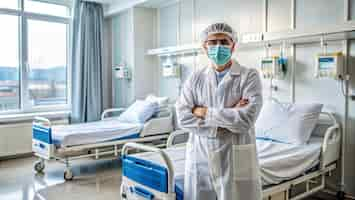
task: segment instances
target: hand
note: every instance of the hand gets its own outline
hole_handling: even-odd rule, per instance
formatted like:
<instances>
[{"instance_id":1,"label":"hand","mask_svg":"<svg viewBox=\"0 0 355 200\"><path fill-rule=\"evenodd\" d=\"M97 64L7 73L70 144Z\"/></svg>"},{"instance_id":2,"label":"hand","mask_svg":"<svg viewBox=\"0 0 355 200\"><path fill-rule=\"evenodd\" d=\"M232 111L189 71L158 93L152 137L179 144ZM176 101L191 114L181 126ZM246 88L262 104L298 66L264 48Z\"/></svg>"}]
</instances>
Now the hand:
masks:
<instances>
[{"instance_id":1,"label":"hand","mask_svg":"<svg viewBox=\"0 0 355 200\"><path fill-rule=\"evenodd\" d=\"M249 104L249 100L247 99L241 99L241 100L237 102L237 104L233 107L236 108L240 108L245 106Z\"/></svg>"},{"instance_id":2,"label":"hand","mask_svg":"<svg viewBox=\"0 0 355 200\"><path fill-rule=\"evenodd\" d=\"M205 117L207 113L207 108L205 107L194 107L192 110L193 115L196 117L201 118L205 118Z\"/></svg>"}]
</instances>

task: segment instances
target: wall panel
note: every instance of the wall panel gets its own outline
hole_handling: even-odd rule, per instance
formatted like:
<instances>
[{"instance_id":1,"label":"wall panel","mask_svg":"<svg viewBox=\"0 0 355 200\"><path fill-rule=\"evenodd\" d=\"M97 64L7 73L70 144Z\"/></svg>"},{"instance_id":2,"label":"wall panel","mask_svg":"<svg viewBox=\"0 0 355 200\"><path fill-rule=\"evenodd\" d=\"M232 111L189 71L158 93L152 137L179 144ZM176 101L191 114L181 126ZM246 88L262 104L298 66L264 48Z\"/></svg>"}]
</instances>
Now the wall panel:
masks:
<instances>
[{"instance_id":1,"label":"wall panel","mask_svg":"<svg viewBox=\"0 0 355 200\"><path fill-rule=\"evenodd\" d=\"M342 0L296 0L296 28L301 30L306 29L312 29L316 28L320 26L336 24L341 24L344 20L344 1Z\"/></svg>"},{"instance_id":2,"label":"wall panel","mask_svg":"<svg viewBox=\"0 0 355 200\"><path fill-rule=\"evenodd\" d=\"M288 30L291 28L292 20L292 16L291 18L292 12L292 0L269 0L268 3L268 32L275 32Z\"/></svg>"}]
</instances>

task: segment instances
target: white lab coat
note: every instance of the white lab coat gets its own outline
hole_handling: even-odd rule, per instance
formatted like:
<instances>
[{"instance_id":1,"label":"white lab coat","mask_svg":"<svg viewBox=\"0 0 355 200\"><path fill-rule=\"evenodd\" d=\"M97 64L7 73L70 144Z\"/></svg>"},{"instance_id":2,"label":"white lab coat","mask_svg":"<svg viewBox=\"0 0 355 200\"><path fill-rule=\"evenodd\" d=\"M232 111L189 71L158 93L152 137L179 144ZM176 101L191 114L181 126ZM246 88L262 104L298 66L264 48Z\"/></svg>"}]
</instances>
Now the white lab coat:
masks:
<instances>
[{"instance_id":1,"label":"white lab coat","mask_svg":"<svg viewBox=\"0 0 355 200\"><path fill-rule=\"evenodd\" d=\"M184 199L187 200L230 200L262 200L260 175L255 142L255 137L254 124L262 106L262 91L261 82L258 73L255 69L249 69L241 66L237 61L234 60L230 70L218 85L215 74L214 69L209 67L194 72L185 83L181 95L176 104L178 122L181 128L189 131L190 135L186 150L185 182L184 187ZM205 119L196 118L192 113L192 107L199 106L207 107L208 109ZM248 99L250 103L246 106L241 108L231 108L242 98Z\"/></svg>"}]
</instances>

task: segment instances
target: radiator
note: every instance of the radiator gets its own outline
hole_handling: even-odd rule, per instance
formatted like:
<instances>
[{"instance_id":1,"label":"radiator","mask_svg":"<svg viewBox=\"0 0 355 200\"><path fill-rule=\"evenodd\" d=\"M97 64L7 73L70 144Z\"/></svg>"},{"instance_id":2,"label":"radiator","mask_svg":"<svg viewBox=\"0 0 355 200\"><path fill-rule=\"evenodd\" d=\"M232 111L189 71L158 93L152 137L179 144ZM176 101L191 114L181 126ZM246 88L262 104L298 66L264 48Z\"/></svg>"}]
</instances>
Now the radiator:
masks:
<instances>
[{"instance_id":1,"label":"radiator","mask_svg":"<svg viewBox=\"0 0 355 200\"><path fill-rule=\"evenodd\" d=\"M12 157L18 155L31 153L32 151L32 122L22 122L22 123L0 124L0 158L3 157ZM69 120L63 119L60 120L52 121L52 123L57 124L67 124Z\"/></svg>"}]
</instances>

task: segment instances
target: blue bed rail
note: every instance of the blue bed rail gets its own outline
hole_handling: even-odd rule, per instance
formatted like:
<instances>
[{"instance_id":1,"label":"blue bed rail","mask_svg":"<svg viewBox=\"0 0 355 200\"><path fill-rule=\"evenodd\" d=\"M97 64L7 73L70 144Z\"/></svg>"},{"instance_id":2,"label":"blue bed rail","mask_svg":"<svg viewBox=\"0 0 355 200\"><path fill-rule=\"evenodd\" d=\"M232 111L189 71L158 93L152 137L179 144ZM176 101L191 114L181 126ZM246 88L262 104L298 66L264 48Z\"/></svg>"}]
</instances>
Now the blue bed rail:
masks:
<instances>
[{"instance_id":1,"label":"blue bed rail","mask_svg":"<svg viewBox=\"0 0 355 200\"><path fill-rule=\"evenodd\" d=\"M150 161L145 160L136 158L132 156L130 156L126 155L122 157L123 175L128 178L143 185L158 191L161 192L167 193L168 189L167 184L168 182L167 169Z\"/></svg>"},{"instance_id":2,"label":"blue bed rail","mask_svg":"<svg viewBox=\"0 0 355 200\"><path fill-rule=\"evenodd\" d=\"M32 128L32 138L45 143L49 144L53 144L52 135L52 129L50 127L46 127L38 125L33 125Z\"/></svg>"},{"instance_id":3,"label":"blue bed rail","mask_svg":"<svg viewBox=\"0 0 355 200\"><path fill-rule=\"evenodd\" d=\"M52 133L51 124L49 120L44 118L36 117L34 120L32 128L32 149L35 154L40 157L45 159L49 159L53 156L54 148L55 141L52 138Z\"/></svg>"},{"instance_id":4,"label":"blue bed rail","mask_svg":"<svg viewBox=\"0 0 355 200\"><path fill-rule=\"evenodd\" d=\"M126 155L122 157L122 171L123 175L133 181L159 192L168 193L168 176L167 169L164 167L147 160L142 159L131 156ZM185 177L175 178L175 191L177 200L183 200L184 178ZM138 195L150 200L152 194L148 191L144 190L143 192L142 188L136 187L134 188L139 190L133 191L133 188L130 188L131 192L135 192Z\"/></svg>"}]
</instances>

